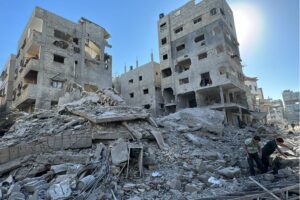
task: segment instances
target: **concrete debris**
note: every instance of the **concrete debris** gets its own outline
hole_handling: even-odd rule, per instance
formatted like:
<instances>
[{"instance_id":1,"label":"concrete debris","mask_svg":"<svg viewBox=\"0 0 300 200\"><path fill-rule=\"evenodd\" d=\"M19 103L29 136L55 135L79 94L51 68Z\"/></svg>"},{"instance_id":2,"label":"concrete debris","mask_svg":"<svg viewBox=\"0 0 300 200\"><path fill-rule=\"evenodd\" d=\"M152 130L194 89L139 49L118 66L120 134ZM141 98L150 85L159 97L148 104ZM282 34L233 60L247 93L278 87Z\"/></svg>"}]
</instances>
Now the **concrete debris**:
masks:
<instances>
[{"instance_id":1,"label":"concrete debris","mask_svg":"<svg viewBox=\"0 0 300 200\"><path fill-rule=\"evenodd\" d=\"M112 163L115 165L117 165L128 160L128 147L126 142L120 142L122 143L118 143L114 145L111 149L111 155Z\"/></svg>"},{"instance_id":2,"label":"concrete debris","mask_svg":"<svg viewBox=\"0 0 300 200\"><path fill-rule=\"evenodd\" d=\"M218 173L228 178L233 178L239 176L241 172L240 168L236 167L229 167L225 168L218 170Z\"/></svg>"},{"instance_id":3,"label":"concrete debris","mask_svg":"<svg viewBox=\"0 0 300 200\"><path fill-rule=\"evenodd\" d=\"M267 181L273 181L275 178L276 177L272 174L264 174L264 179Z\"/></svg>"},{"instance_id":4,"label":"concrete debris","mask_svg":"<svg viewBox=\"0 0 300 200\"><path fill-rule=\"evenodd\" d=\"M152 119L147 112L141 108L126 106L122 100L112 89L93 92L88 92L77 85L75 89L69 88L69 93L64 97L59 108L20 116L15 123L0 139L0 199L6 199L97 199L195 199L208 198L213 199L217 196L224 199L228 199L232 196L239 196L257 192L261 189L249 179L248 165L242 145L245 139L261 132L261 137L263 142L273 139L279 132L288 145L295 147L288 158L272 155L272 162L279 163L280 168L277 175L270 174L258 175L254 178L270 190L299 184L299 168L300 138L299 133L288 134L288 130L272 127L265 125L247 126L242 129L230 126L223 126L224 114L218 111L196 108L186 109L159 119Z\"/></svg>"},{"instance_id":5,"label":"concrete debris","mask_svg":"<svg viewBox=\"0 0 300 200\"><path fill-rule=\"evenodd\" d=\"M60 199L64 199L70 197L72 192L72 191L69 184L69 180L66 180L58 184L55 184L51 185L47 191L47 197L54 200Z\"/></svg>"},{"instance_id":6,"label":"concrete debris","mask_svg":"<svg viewBox=\"0 0 300 200\"><path fill-rule=\"evenodd\" d=\"M222 134L223 128L224 128L223 124L224 120L224 113L219 111L212 110L205 108L187 108L174 113L162 118L158 119L158 124L162 126L167 127L172 130L177 130L181 132L196 131L198 130L207 131L218 134Z\"/></svg>"}]
</instances>

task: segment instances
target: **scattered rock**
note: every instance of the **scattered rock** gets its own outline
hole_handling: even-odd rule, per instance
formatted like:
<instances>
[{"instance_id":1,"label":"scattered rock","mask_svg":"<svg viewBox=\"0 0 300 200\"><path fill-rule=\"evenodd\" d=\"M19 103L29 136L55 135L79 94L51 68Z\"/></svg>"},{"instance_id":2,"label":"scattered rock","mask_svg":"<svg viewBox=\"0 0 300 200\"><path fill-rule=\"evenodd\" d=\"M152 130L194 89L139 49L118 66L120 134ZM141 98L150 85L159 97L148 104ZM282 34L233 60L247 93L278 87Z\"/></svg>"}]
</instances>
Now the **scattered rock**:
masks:
<instances>
[{"instance_id":1,"label":"scattered rock","mask_svg":"<svg viewBox=\"0 0 300 200\"><path fill-rule=\"evenodd\" d=\"M240 168L236 167L226 167L228 168L224 168L220 170L218 170L218 172L219 174L224 176L228 178L232 178L240 176L241 172Z\"/></svg>"},{"instance_id":2,"label":"scattered rock","mask_svg":"<svg viewBox=\"0 0 300 200\"><path fill-rule=\"evenodd\" d=\"M166 184L172 189L180 190L181 186L181 181L177 179L173 179L169 181L168 180Z\"/></svg>"},{"instance_id":3,"label":"scattered rock","mask_svg":"<svg viewBox=\"0 0 300 200\"><path fill-rule=\"evenodd\" d=\"M273 181L275 178L273 174L264 174L264 179L267 181Z\"/></svg>"},{"instance_id":4,"label":"scattered rock","mask_svg":"<svg viewBox=\"0 0 300 200\"><path fill-rule=\"evenodd\" d=\"M185 187L185 192L187 192L191 193L201 191L203 189L204 185L203 183L197 183L197 185L195 184L186 184Z\"/></svg>"}]
</instances>

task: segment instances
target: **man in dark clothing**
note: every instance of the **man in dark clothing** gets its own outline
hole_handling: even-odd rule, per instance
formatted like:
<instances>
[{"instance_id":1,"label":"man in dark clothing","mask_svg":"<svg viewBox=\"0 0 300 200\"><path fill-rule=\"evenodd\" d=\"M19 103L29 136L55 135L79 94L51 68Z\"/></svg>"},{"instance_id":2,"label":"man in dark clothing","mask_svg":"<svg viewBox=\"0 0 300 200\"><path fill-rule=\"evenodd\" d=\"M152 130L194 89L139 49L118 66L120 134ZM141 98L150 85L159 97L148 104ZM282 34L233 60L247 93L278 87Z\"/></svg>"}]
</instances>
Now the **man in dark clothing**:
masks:
<instances>
[{"instance_id":1,"label":"man in dark clothing","mask_svg":"<svg viewBox=\"0 0 300 200\"><path fill-rule=\"evenodd\" d=\"M284 142L283 138L277 138L275 139L270 141L266 143L264 147L262 149L262 157L263 171L265 174L268 170L270 164L269 161L271 154L273 154L275 151L277 149L279 153L285 157L287 157L287 155L282 152L278 146L278 145L290 149L287 145L284 144ZM278 168L276 167L274 168L273 169L273 173L277 174Z\"/></svg>"}]
</instances>

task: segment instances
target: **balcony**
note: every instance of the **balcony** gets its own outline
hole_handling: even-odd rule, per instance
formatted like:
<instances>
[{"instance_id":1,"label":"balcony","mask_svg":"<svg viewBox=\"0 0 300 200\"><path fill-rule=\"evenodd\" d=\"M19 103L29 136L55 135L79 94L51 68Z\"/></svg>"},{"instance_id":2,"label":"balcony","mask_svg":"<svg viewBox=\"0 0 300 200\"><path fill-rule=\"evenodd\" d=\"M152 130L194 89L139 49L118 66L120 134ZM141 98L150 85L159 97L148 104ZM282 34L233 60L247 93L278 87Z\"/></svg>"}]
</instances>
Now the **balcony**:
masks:
<instances>
[{"instance_id":1,"label":"balcony","mask_svg":"<svg viewBox=\"0 0 300 200\"><path fill-rule=\"evenodd\" d=\"M172 78L172 76L167 76L169 77L165 77L161 79L161 84L163 88L168 87L173 85Z\"/></svg>"},{"instance_id":2,"label":"balcony","mask_svg":"<svg viewBox=\"0 0 300 200\"><path fill-rule=\"evenodd\" d=\"M25 77L28 73L28 72L33 71L39 71L39 68L40 60L36 59L30 59L28 63L24 66L26 67L23 67L23 71L21 73L21 77Z\"/></svg>"},{"instance_id":3,"label":"balcony","mask_svg":"<svg viewBox=\"0 0 300 200\"><path fill-rule=\"evenodd\" d=\"M32 30L30 33L29 37L25 40L27 41L26 44L24 48L25 52L27 52L31 50L29 49L38 48L40 45L42 40L42 36L41 32L35 31L37 30Z\"/></svg>"},{"instance_id":4,"label":"balcony","mask_svg":"<svg viewBox=\"0 0 300 200\"><path fill-rule=\"evenodd\" d=\"M16 99L14 103L16 107L18 106L27 100L35 100L36 98L36 94L38 87L37 89L37 85L31 84L26 84L23 86L23 90L21 92L20 96L16 97Z\"/></svg>"}]
</instances>

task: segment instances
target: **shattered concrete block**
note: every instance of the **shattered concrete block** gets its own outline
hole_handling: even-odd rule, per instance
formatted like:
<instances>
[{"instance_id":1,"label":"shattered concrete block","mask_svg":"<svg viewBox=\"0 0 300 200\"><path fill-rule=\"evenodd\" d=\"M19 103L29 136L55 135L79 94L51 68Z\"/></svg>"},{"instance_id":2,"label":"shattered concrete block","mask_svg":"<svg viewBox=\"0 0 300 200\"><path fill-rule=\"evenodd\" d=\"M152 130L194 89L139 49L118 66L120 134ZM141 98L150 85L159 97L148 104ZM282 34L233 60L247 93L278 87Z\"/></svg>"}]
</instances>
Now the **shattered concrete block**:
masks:
<instances>
[{"instance_id":1,"label":"shattered concrete block","mask_svg":"<svg viewBox=\"0 0 300 200\"><path fill-rule=\"evenodd\" d=\"M228 168L224 168L219 170L218 171L219 174L224 176L228 178L232 178L237 177L241 174L241 172L240 168L236 167L226 167Z\"/></svg>"},{"instance_id":2,"label":"shattered concrete block","mask_svg":"<svg viewBox=\"0 0 300 200\"><path fill-rule=\"evenodd\" d=\"M205 152L203 155L204 158L210 160L217 160L218 158L218 153L217 152L209 151L210 152Z\"/></svg>"},{"instance_id":3,"label":"shattered concrete block","mask_svg":"<svg viewBox=\"0 0 300 200\"><path fill-rule=\"evenodd\" d=\"M97 143L95 152L94 156L96 160L100 160L101 158L103 149L105 149L105 145L101 143L99 144L98 145Z\"/></svg>"},{"instance_id":4,"label":"shattered concrete block","mask_svg":"<svg viewBox=\"0 0 300 200\"><path fill-rule=\"evenodd\" d=\"M181 181L177 179L173 179L168 181L167 182L166 184L172 189L174 189L179 190L181 187Z\"/></svg>"},{"instance_id":5,"label":"shattered concrete block","mask_svg":"<svg viewBox=\"0 0 300 200\"><path fill-rule=\"evenodd\" d=\"M22 187L18 184L15 184L11 185L7 193L7 194L11 194L15 192L20 192L21 188Z\"/></svg>"},{"instance_id":6,"label":"shattered concrete block","mask_svg":"<svg viewBox=\"0 0 300 200\"><path fill-rule=\"evenodd\" d=\"M187 139L189 141L193 144L199 147L202 147L202 145L199 139L200 138L190 133L188 133L184 135Z\"/></svg>"},{"instance_id":7,"label":"shattered concrete block","mask_svg":"<svg viewBox=\"0 0 300 200\"><path fill-rule=\"evenodd\" d=\"M30 193L34 193L36 191L40 189L45 188L48 186L47 182L44 180L33 180L29 182L22 186L22 189L23 187L26 191Z\"/></svg>"},{"instance_id":8,"label":"shattered concrete block","mask_svg":"<svg viewBox=\"0 0 300 200\"><path fill-rule=\"evenodd\" d=\"M136 188L136 184L131 183L127 183L123 186L123 190L126 191L130 191Z\"/></svg>"},{"instance_id":9,"label":"shattered concrete block","mask_svg":"<svg viewBox=\"0 0 300 200\"><path fill-rule=\"evenodd\" d=\"M174 189L170 189L170 193L175 197L178 199L181 199L182 197L182 193L179 191Z\"/></svg>"},{"instance_id":10,"label":"shattered concrete block","mask_svg":"<svg viewBox=\"0 0 300 200\"><path fill-rule=\"evenodd\" d=\"M203 189L204 185L203 183L197 183L197 185L192 183L188 183L190 184L186 184L185 187L185 192L187 192L191 193L201 191Z\"/></svg>"},{"instance_id":11,"label":"shattered concrete block","mask_svg":"<svg viewBox=\"0 0 300 200\"><path fill-rule=\"evenodd\" d=\"M132 197L131 197L127 200L142 200L140 197L136 196Z\"/></svg>"},{"instance_id":12,"label":"shattered concrete block","mask_svg":"<svg viewBox=\"0 0 300 200\"><path fill-rule=\"evenodd\" d=\"M8 200L25 200L25 195L23 193L19 192L14 192L9 196Z\"/></svg>"},{"instance_id":13,"label":"shattered concrete block","mask_svg":"<svg viewBox=\"0 0 300 200\"><path fill-rule=\"evenodd\" d=\"M186 128L180 128L183 126L188 126L192 130L203 130L219 134L222 134L224 128L223 124L224 118L224 113L219 111L207 109L208 108L186 108L188 109L183 109L179 111L169 115L162 118L158 119L158 123L163 126L167 127L174 130L181 130Z\"/></svg>"},{"instance_id":14,"label":"shattered concrete block","mask_svg":"<svg viewBox=\"0 0 300 200\"><path fill-rule=\"evenodd\" d=\"M287 177L292 175L293 173L292 169L289 167L286 168L278 170L278 175L282 177Z\"/></svg>"},{"instance_id":15,"label":"shattered concrete block","mask_svg":"<svg viewBox=\"0 0 300 200\"><path fill-rule=\"evenodd\" d=\"M71 194L72 191L70 187L69 180L67 180L57 184L55 184L51 185L47 191L47 194L48 198L55 199L63 199L67 198L72 195Z\"/></svg>"},{"instance_id":16,"label":"shattered concrete block","mask_svg":"<svg viewBox=\"0 0 300 200\"><path fill-rule=\"evenodd\" d=\"M264 174L264 179L268 181L273 181L275 178L273 174Z\"/></svg>"},{"instance_id":17,"label":"shattered concrete block","mask_svg":"<svg viewBox=\"0 0 300 200\"><path fill-rule=\"evenodd\" d=\"M56 165L51 166L51 170L56 174L63 173L61 172L66 172L68 168L68 166L65 162L64 164Z\"/></svg>"},{"instance_id":18,"label":"shattered concrete block","mask_svg":"<svg viewBox=\"0 0 300 200\"><path fill-rule=\"evenodd\" d=\"M9 148L7 147L4 147L0 148L0 164L8 162L10 159L9 152Z\"/></svg>"},{"instance_id":19,"label":"shattered concrete block","mask_svg":"<svg viewBox=\"0 0 300 200\"><path fill-rule=\"evenodd\" d=\"M128 160L128 147L126 142L122 142L117 144L111 148L111 153L112 163L115 165L119 164Z\"/></svg>"}]
</instances>

